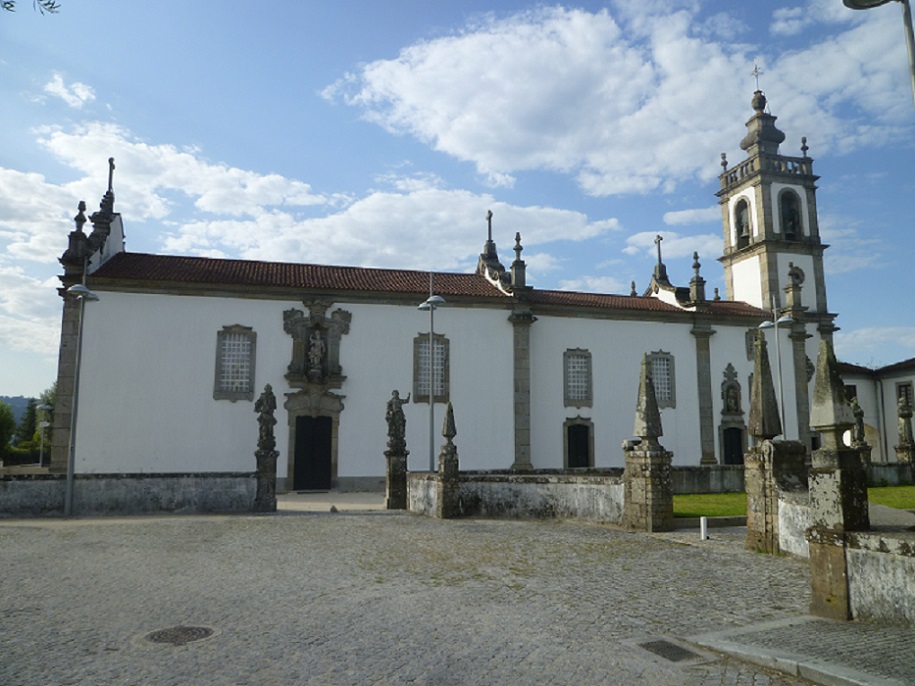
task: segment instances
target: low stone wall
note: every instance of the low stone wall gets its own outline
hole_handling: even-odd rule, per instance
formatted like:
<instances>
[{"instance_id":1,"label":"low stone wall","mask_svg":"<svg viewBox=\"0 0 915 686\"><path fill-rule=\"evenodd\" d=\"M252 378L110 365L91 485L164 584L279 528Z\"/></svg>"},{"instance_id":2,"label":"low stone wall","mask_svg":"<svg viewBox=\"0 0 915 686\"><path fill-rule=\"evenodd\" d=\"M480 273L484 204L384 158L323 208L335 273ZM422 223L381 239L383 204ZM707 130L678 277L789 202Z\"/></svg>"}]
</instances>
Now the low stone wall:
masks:
<instances>
[{"instance_id":1,"label":"low stone wall","mask_svg":"<svg viewBox=\"0 0 915 686\"><path fill-rule=\"evenodd\" d=\"M809 557L808 543L806 537L806 531L810 523L809 495L806 491L797 493L783 493L778 502L779 548L780 552L796 557L805 559Z\"/></svg>"},{"instance_id":2,"label":"low stone wall","mask_svg":"<svg viewBox=\"0 0 915 686\"><path fill-rule=\"evenodd\" d=\"M122 515L168 513L252 512L256 490L256 473L193 473L189 474L122 474L76 475L73 487L73 511L75 516L96 515ZM0 516L26 517L43 516L62 516L64 508L66 477L61 475L0 475Z\"/></svg>"},{"instance_id":3,"label":"low stone wall","mask_svg":"<svg viewBox=\"0 0 915 686\"><path fill-rule=\"evenodd\" d=\"M615 473L573 475L558 472L522 474L514 473L465 472L460 474L460 516L502 517L523 519L542 518L574 518L603 523L619 524L622 520L624 489L621 477ZM408 510L430 516L435 512L437 495L436 489L437 477L427 473L409 473L408 478Z\"/></svg>"},{"instance_id":4,"label":"low stone wall","mask_svg":"<svg viewBox=\"0 0 915 686\"><path fill-rule=\"evenodd\" d=\"M673 493L677 495L684 494L739 492L745 491L744 470L743 465L711 465L693 467L675 466L671 467L671 476Z\"/></svg>"},{"instance_id":5,"label":"low stone wall","mask_svg":"<svg viewBox=\"0 0 915 686\"><path fill-rule=\"evenodd\" d=\"M849 597L853 617L857 619L906 625L915 627L915 532L903 532L890 534L878 532L849 533L846 550Z\"/></svg>"},{"instance_id":6,"label":"low stone wall","mask_svg":"<svg viewBox=\"0 0 915 686\"><path fill-rule=\"evenodd\" d=\"M904 463L872 463L867 467L868 477L868 484L871 486L885 486L910 485L915 483L915 473L912 465Z\"/></svg>"}]
</instances>

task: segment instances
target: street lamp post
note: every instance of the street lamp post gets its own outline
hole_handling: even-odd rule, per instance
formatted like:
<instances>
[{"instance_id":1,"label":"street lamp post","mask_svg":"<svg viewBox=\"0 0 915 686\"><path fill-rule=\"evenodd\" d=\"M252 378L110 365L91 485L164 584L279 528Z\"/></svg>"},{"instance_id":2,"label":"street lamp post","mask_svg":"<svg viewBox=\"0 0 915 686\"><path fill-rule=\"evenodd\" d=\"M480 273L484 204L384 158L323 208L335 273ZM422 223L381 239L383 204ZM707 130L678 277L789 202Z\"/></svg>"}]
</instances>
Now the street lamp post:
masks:
<instances>
[{"instance_id":1,"label":"street lamp post","mask_svg":"<svg viewBox=\"0 0 915 686\"><path fill-rule=\"evenodd\" d=\"M47 420L43 420L39 422L40 436L40 452L39 467L43 467L43 456L45 433L46 429L51 425ZM52 410L53 406L44 403L37 406L36 410L44 412Z\"/></svg>"},{"instance_id":2,"label":"street lamp post","mask_svg":"<svg viewBox=\"0 0 915 686\"><path fill-rule=\"evenodd\" d=\"M913 32L913 27L910 0L895 0L901 2L903 11L903 20L906 39L910 76L913 95L913 99L915 99L915 32ZM894 0L843 0L844 5L850 9L859 10L873 9L888 3Z\"/></svg>"},{"instance_id":3,"label":"street lamp post","mask_svg":"<svg viewBox=\"0 0 915 686\"><path fill-rule=\"evenodd\" d=\"M429 403L430 407L429 416L429 472L435 472L434 420L435 376L434 351L434 312L436 308L446 303L445 299L433 293L433 276L430 271L429 280L429 298L419 305L418 310L429 311L430 319L428 352L429 360Z\"/></svg>"},{"instance_id":4,"label":"street lamp post","mask_svg":"<svg viewBox=\"0 0 915 686\"><path fill-rule=\"evenodd\" d=\"M96 301L100 298L84 284L74 284L67 289L66 293L79 301L79 306L76 355L74 371L72 403L71 411L68 453L68 461L64 508L64 515L70 517L73 513L73 499L76 435L79 386L80 379L81 350L82 346L84 311L86 301Z\"/></svg>"},{"instance_id":5,"label":"street lamp post","mask_svg":"<svg viewBox=\"0 0 915 686\"><path fill-rule=\"evenodd\" d=\"M787 437L787 429L785 421L785 413L780 352L779 325L793 324L795 321L792 317L785 315L778 317L774 297L771 299L772 317L772 321L767 320L758 326L759 329L767 329L774 328L774 333L776 345L776 361L778 381L779 405L780 416L782 428L782 435Z\"/></svg>"}]
</instances>

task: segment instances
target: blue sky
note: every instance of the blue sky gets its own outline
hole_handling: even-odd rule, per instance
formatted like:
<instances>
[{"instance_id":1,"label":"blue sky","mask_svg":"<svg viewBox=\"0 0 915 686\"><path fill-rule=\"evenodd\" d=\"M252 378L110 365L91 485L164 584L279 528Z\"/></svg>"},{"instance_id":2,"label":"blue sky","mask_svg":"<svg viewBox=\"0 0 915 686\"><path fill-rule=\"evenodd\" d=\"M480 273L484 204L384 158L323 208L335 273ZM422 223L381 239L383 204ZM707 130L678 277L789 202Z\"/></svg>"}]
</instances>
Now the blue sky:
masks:
<instances>
[{"instance_id":1,"label":"blue sky","mask_svg":"<svg viewBox=\"0 0 915 686\"><path fill-rule=\"evenodd\" d=\"M751 113L754 60L763 71L759 82L787 138L781 152L796 156L806 135L819 181L818 204L831 312L838 312L837 354L846 361L874 366L915 356L912 261L914 117L900 8L895 3L863 13L847 10L840 0L628 0L551 5L504 1L375 2L348 0L290 3L64 0L59 15L41 16L24 0L0 18L0 395L36 395L55 380L60 313L57 273L79 199L95 209L106 186L108 156L116 157L115 192L131 251L471 272L486 236L486 211L493 210L494 236L504 261L510 260L515 231L522 233L530 281L537 287L628 293L630 280L645 288L654 263L652 237L661 232L670 278L684 286L692 275L692 251L699 251L708 288L723 287L721 218L715 195L722 151L733 165L745 157L738 147Z\"/></svg>"}]
</instances>

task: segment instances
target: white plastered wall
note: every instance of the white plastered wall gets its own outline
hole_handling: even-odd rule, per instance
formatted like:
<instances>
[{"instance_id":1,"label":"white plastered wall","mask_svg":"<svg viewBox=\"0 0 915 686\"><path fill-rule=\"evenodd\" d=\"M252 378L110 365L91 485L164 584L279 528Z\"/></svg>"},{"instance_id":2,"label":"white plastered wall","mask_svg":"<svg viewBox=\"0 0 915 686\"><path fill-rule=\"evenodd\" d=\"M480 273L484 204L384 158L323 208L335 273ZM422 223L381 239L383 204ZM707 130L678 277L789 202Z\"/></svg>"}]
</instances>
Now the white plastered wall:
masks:
<instances>
[{"instance_id":1,"label":"white plastered wall","mask_svg":"<svg viewBox=\"0 0 915 686\"><path fill-rule=\"evenodd\" d=\"M257 427L253 401L213 400L217 332L227 325L250 326L257 333L255 399L269 382L278 400L276 434L279 474L283 475L288 459L288 428L285 393L294 392L283 378L291 358L292 338L283 331L283 311L292 307L304 309L302 302L99 292L99 302L87 303L75 470L81 473L160 473L254 471ZM349 334L342 337L340 359L346 379L338 393L344 396L338 436L338 476L382 476L385 471L384 453L387 437L385 405L395 387L404 395L412 391L414 336L428 330L428 315L411 306L353 304L335 301L327 312L340 308L353 313ZM458 433L457 439L462 468L509 467L513 459L512 333L507 310L449 307L436 312L435 330L450 337L450 387ZM428 466L428 404L405 405L410 470ZM436 405L435 448L440 448L444 405Z\"/></svg>"}]
</instances>

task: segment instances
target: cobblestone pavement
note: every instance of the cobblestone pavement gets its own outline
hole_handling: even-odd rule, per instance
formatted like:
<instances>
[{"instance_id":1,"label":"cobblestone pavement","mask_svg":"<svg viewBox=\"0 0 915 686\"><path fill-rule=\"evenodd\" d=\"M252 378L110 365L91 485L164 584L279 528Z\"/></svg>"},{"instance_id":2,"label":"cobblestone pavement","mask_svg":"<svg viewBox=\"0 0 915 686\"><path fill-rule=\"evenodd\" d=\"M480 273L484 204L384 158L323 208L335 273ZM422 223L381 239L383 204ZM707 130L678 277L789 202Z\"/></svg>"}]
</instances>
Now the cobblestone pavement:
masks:
<instances>
[{"instance_id":1,"label":"cobblestone pavement","mask_svg":"<svg viewBox=\"0 0 915 686\"><path fill-rule=\"evenodd\" d=\"M12 686L141 684L145 685L404 684L454 685L519 684L639 684L681 686L781 686L809 683L686 644L695 635L804 614L808 605L807 566L801 562L745 552L713 533L713 545L689 545L657 535L636 534L583 523L429 519L409 514L341 512L337 514L298 513L262 516L0 521L0 685ZM179 646L152 643L144 637L152 631L179 626L213 628L213 637ZM662 654L683 646L695 654L676 663L641 646L659 640Z\"/></svg>"}]
</instances>

